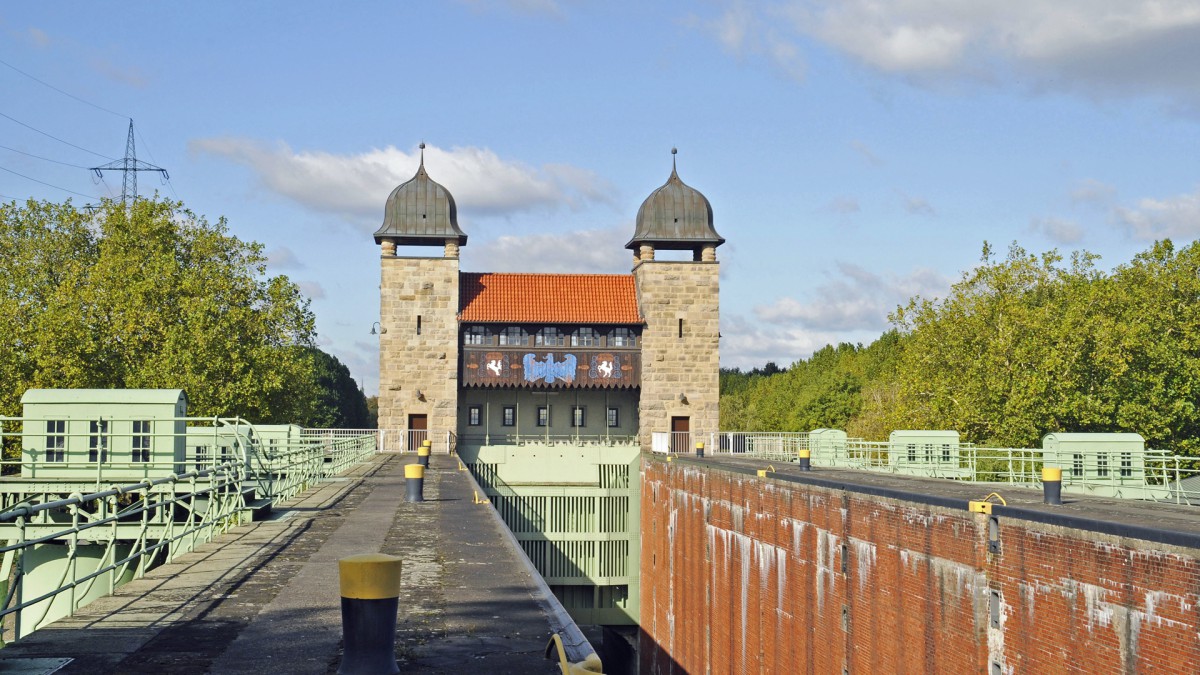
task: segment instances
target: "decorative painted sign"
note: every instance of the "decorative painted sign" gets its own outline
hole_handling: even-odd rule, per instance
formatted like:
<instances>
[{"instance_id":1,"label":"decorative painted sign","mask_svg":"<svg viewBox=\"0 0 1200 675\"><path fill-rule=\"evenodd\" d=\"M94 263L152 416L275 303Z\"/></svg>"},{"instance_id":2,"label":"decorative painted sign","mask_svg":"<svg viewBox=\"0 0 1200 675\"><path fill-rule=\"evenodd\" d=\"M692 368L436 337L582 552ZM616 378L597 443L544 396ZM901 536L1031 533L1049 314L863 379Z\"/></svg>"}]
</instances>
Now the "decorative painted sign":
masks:
<instances>
[{"instance_id":1,"label":"decorative painted sign","mask_svg":"<svg viewBox=\"0 0 1200 675\"><path fill-rule=\"evenodd\" d=\"M474 350L467 347L463 354L463 384L468 385L496 386L611 387L633 387L639 385L638 352L567 352L548 350L513 349L508 351L490 350Z\"/></svg>"}]
</instances>

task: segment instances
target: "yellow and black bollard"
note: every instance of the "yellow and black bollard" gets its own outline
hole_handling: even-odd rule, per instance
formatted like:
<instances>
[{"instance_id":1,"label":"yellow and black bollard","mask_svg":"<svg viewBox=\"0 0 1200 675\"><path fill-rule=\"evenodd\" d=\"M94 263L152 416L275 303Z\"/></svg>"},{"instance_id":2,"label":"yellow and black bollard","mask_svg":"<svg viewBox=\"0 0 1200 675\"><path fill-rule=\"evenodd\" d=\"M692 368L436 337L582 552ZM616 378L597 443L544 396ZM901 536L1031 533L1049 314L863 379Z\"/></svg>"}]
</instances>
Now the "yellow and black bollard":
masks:
<instances>
[{"instance_id":1,"label":"yellow and black bollard","mask_svg":"<svg viewBox=\"0 0 1200 675\"><path fill-rule=\"evenodd\" d=\"M697 458L703 458L705 454L704 451L705 446L703 442L697 442L695 447L696 453Z\"/></svg>"},{"instance_id":2,"label":"yellow and black bollard","mask_svg":"<svg viewBox=\"0 0 1200 675\"><path fill-rule=\"evenodd\" d=\"M800 471L811 471L811 451L806 449L802 449L798 451L798 467Z\"/></svg>"},{"instance_id":3,"label":"yellow and black bollard","mask_svg":"<svg viewBox=\"0 0 1200 675\"><path fill-rule=\"evenodd\" d=\"M430 458L432 450L430 440L426 439L418 449L417 451L418 457L418 461L422 466L427 467L429 466Z\"/></svg>"},{"instance_id":4,"label":"yellow and black bollard","mask_svg":"<svg viewBox=\"0 0 1200 675\"><path fill-rule=\"evenodd\" d=\"M424 471L425 467L420 464L407 464L405 468L406 488L407 492L406 497L406 501L411 502L424 502L423 493Z\"/></svg>"},{"instance_id":5,"label":"yellow and black bollard","mask_svg":"<svg viewBox=\"0 0 1200 675\"><path fill-rule=\"evenodd\" d=\"M1043 467L1042 472L1042 476L1044 491L1044 503L1052 505L1061 505L1062 475L1062 469L1055 467Z\"/></svg>"},{"instance_id":6,"label":"yellow and black bollard","mask_svg":"<svg viewBox=\"0 0 1200 675\"><path fill-rule=\"evenodd\" d=\"M339 561L339 570L344 651L337 675L392 675L400 672L395 657L395 645L401 572L401 559L390 555L375 553L348 557Z\"/></svg>"}]
</instances>

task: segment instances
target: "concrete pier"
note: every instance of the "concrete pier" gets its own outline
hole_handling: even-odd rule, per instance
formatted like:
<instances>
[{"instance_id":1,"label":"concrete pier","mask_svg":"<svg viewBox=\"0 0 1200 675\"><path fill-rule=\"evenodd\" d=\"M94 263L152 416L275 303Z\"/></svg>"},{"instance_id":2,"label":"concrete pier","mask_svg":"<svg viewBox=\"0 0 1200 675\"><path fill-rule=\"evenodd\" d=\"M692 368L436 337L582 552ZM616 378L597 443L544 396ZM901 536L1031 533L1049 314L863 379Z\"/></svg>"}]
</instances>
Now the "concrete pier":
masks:
<instances>
[{"instance_id":1,"label":"concrete pier","mask_svg":"<svg viewBox=\"0 0 1200 675\"><path fill-rule=\"evenodd\" d=\"M0 672L45 671L46 659L72 659L59 673L169 672L175 675L210 673L278 673L323 675L336 672L342 646L337 561L353 554L380 552L404 559L396 652L404 673L459 672L464 664L479 672L504 673L556 672L542 655L552 626L528 568L484 505L476 504L469 477L448 460L426 473L425 503L405 502L404 464L417 461L413 456L381 455L344 476L325 483L276 508L271 519L238 528L174 562L157 569L76 613L0 650Z\"/></svg>"}]
</instances>

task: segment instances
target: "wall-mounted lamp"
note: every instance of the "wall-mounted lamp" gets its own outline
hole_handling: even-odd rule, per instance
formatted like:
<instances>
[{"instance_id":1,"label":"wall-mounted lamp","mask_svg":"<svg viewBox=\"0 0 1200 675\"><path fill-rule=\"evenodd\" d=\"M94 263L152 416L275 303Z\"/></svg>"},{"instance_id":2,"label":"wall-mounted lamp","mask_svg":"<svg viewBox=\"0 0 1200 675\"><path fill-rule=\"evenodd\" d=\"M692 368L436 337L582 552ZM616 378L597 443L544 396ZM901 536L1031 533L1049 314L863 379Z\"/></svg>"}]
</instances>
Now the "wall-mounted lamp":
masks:
<instances>
[{"instance_id":1,"label":"wall-mounted lamp","mask_svg":"<svg viewBox=\"0 0 1200 675\"><path fill-rule=\"evenodd\" d=\"M687 404L688 402L687 398L685 394L685 393L680 392L682 393L679 393L678 398L679 402L683 404Z\"/></svg>"},{"instance_id":2,"label":"wall-mounted lamp","mask_svg":"<svg viewBox=\"0 0 1200 675\"><path fill-rule=\"evenodd\" d=\"M419 389L415 391L415 397L419 400L423 401L425 400L425 396L423 391Z\"/></svg>"},{"instance_id":3,"label":"wall-mounted lamp","mask_svg":"<svg viewBox=\"0 0 1200 675\"><path fill-rule=\"evenodd\" d=\"M387 332L386 328L381 326L380 322L374 322L371 328L370 333L372 335L380 334L384 334ZM379 327L377 332L376 327Z\"/></svg>"}]
</instances>

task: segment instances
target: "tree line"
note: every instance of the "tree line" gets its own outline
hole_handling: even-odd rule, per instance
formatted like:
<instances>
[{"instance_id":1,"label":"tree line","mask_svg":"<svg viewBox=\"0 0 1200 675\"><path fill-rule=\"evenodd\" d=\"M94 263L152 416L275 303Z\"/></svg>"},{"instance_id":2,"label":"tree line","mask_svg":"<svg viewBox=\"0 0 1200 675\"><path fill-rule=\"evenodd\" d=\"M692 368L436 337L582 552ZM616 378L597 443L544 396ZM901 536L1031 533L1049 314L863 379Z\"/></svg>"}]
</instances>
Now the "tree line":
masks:
<instances>
[{"instance_id":1,"label":"tree line","mask_svg":"<svg viewBox=\"0 0 1200 675\"><path fill-rule=\"evenodd\" d=\"M1146 438L1148 447L1200 456L1200 245L1192 243L1179 249L1164 239L1109 272L1097 268L1097 256L1079 251L1065 258L1056 251L1034 255L1014 243L1001 259L985 241L980 264L963 274L944 299L913 298L889 316L893 327L873 343L829 345L785 369L723 370L721 376L721 427L730 430L804 431L824 427L839 428L869 440L885 440L890 430L912 428L958 430L966 442L1013 447L1040 447L1041 436L1050 432L1137 432Z\"/></svg>"},{"instance_id":2,"label":"tree line","mask_svg":"<svg viewBox=\"0 0 1200 675\"><path fill-rule=\"evenodd\" d=\"M157 198L135 200L129 208L107 199L98 208L80 209L71 204L36 201L0 203L0 415L20 416L20 398L27 388L178 388L186 391L193 416L240 416L257 423L294 423L314 427L365 427L368 423L367 401L343 364L315 347L315 322L308 300L287 276L268 276L263 245L232 236L224 217L212 224L175 201Z\"/></svg>"}]
</instances>

